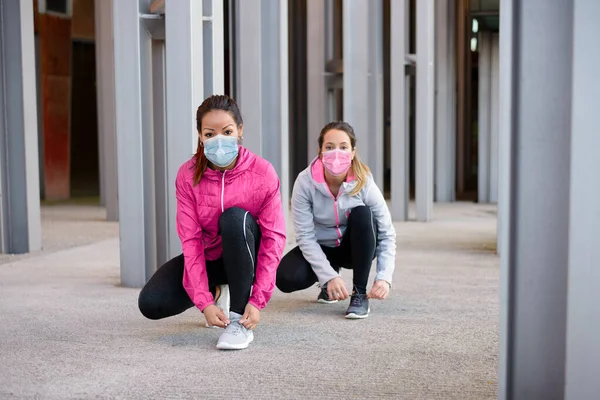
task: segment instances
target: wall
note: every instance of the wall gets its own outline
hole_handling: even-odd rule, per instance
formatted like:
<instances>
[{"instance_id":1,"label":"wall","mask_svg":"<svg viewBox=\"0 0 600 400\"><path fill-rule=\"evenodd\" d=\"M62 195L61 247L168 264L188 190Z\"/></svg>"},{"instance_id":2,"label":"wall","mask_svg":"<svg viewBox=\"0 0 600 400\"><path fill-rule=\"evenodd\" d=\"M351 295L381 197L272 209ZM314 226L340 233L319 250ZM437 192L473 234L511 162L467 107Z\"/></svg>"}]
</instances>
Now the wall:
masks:
<instances>
[{"instance_id":1,"label":"wall","mask_svg":"<svg viewBox=\"0 0 600 400\"><path fill-rule=\"evenodd\" d=\"M43 198L52 201L68 199L71 195L71 122L72 86L73 68L72 64L73 40L93 43L95 35L94 10L94 0L72 0L72 17L38 13L38 0L33 0L34 8L34 27L39 45L38 61L40 85L40 129L42 137L40 141L41 178Z\"/></svg>"}]
</instances>

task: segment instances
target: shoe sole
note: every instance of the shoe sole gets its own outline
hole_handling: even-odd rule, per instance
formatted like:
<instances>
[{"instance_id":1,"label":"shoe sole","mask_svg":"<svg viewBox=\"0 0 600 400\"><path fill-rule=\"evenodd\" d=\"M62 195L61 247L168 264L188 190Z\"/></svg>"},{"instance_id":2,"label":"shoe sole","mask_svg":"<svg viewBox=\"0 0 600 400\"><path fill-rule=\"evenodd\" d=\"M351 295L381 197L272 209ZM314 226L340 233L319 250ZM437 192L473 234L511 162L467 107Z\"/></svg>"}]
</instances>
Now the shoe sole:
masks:
<instances>
[{"instance_id":1,"label":"shoe sole","mask_svg":"<svg viewBox=\"0 0 600 400\"><path fill-rule=\"evenodd\" d=\"M253 337L249 342L241 344L231 344L224 342L218 343L217 345L217 349L224 350L237 350L246 349L253 340Z\"/></svg>"},{"instance_id":2,"label":"shoe sole","mask_svg":"<svg viewBox=\"0 0 600 400\"><path fill-rule=\"evenodd\" d=\"M332 300L318 299L317 301L318 303L327 304L331 304L336 303L339 301L337 300Z\"/></svg>"},{"instance_id":3,"label":"shoe sole","mask_svg":"<svg viewBox=\"0 0 600 400\"><path fill-rule=\"evenodd\" d=\"M347 314L346 313L345 318L350 319L364 319L368 317L370 312L370 307L369 309L365 315L360 315L353 313Z\"/></svg>"}]
</instances>

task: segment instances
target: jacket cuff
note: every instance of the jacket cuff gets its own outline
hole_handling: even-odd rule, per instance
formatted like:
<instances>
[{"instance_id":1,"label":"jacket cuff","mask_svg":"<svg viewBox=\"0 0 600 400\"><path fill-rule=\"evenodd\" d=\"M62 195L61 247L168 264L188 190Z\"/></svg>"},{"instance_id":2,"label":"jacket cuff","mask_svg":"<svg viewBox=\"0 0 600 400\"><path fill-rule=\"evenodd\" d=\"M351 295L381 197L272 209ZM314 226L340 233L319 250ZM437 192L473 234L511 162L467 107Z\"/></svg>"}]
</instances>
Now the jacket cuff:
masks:
<instances>
[{"instance_id":1,"label":"jacket cuff","mask_svg":"<svg viewBox=\"0 0 600 400\"><path fill-rule=\"evenodd\" d=\"M391 276L387 276L382 274L380 275L378 274L375 278L374 282L378 280L382 280L388 283L391 290L392 284L392 278Z\"/></svg>"},{"instance_id":2,"label":"jacket cuff","mask_svg":"<svg viewBox=\"0 0 600 400\"><path fill-rule=\"evenodd\" d=\"M267 304L261 305L258 301L257 303L256 299L250 298L248 302L248 304L250 304L257 308L260 312L266 305Z\"/></svg>"},{"instance_id":3,"label":"jacket cuff","mask_svg":"<svg viewBox=\"0 0 600 400\"><path fill-rule=\"evenodd\" d=\"M332 272L330 273L322 273L318 278L320 287L321 286L322 287L328 282L333 279L337 277L339 277L339 273L335 272L332 267Z\"/></svg>"},{"instance_id":4,"label":"jacket cuff","mask_svg":"<svg viewBox=\"0 0 600 400\"><path fill-rule=\"evenodd\" d=\"M199 310L203 312L205 308L209 306L210 305L215 304L214 301L214 297L213 299L212 293L208 292L206 293L200 294L196 296L196 298L194 302L196 306Z\"/></svg>"}]
</instances>

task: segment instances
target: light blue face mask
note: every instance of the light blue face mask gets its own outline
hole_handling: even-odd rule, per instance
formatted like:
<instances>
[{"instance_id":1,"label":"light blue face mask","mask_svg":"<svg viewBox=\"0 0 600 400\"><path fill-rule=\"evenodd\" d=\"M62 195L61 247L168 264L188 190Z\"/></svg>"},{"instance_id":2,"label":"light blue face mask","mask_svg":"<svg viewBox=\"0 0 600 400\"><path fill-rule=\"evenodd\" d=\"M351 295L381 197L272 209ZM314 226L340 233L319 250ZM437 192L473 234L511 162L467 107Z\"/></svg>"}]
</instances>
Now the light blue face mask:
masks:
<instances>
[{"instance_id":1,"label":"light blue face mask","mask_svg":"<svg viewBox=\"0 0 600 400\"><path fill-rule=\"evenodd\" d=\"M216 136L203 141L204 148L204 154L211 163L218 167L224 168L230 165L238 155L238 138L235 136L228 136L220 134Z\"/></svg>"}]
</instances>

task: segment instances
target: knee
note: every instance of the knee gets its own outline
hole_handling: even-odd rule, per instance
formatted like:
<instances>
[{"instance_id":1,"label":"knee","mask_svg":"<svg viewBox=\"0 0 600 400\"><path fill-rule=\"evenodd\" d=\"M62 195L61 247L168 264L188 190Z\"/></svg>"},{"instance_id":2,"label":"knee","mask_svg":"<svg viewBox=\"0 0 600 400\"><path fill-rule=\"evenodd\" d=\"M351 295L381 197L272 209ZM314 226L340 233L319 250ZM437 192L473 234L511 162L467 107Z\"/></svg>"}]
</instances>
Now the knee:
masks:
<instances>
[{"instance_id":1,"label":"knee","mask_svg":"<svg viewBox=\"0 0 600 400\"><path fill-rule=\"evenodd\" d=\"M232 235L235 237L239 236L244 237L244 221L248 218L252 218L249 213L245 210L239 207L232 207L225 210L220 217L219 222L219 228L222 236L232 237Z\"/></svg>"},{"instance_id":2,"label":"knee","mask_svg":"<svg viewBox=\"0 0 600 400\"><path fill-rule=\"evenodd\" d=\"M295 291L295 289L292 284L292 282L289 278L285 272L285 269L281 269L281 264L279 269L278 267L278 269L276 275L276 286L281 292L286 293L291 293Z\"/></svg>"},{"instance_id":3,"label":"knee","mask_svg":"<svg viewBox=\"0 0 600 400\"><path fill-rule=\"evenodd\" d=\"M353 225L359 224L362 226L371 226L373 219L372 212L368 206L357 206L351 210L350 217L349 217L352 221Z\"/></svg>"},{"instance_id":4,"label":"knee","mask_svg":"<svg viewBox=\"0 0 600 400\"><path fill-rule=\"evenodd\" d=\"M153 299L151 295L149 295L142 289L138 298L138 307L143 316L149 319L153 320L157 320L162 318L159 311L160 310L156 303Z\"/></svg>"}]
</instances>

